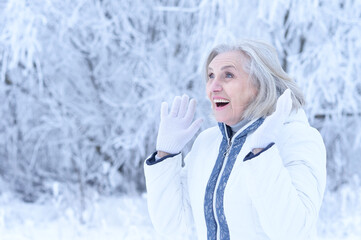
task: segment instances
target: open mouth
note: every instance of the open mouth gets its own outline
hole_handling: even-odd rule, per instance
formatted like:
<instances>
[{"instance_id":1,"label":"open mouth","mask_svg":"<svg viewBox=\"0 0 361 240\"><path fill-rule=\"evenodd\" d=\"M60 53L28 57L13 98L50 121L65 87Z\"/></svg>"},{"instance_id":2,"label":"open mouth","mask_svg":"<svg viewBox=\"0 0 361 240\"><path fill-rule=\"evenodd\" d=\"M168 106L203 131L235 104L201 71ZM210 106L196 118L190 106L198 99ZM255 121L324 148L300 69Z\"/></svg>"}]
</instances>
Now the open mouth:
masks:
<instances>
[{"instance_id":1,"label":"open mouth","mask_svg":"<svg viewBox=\"0 0 361 240\"><path fill-rule=\"evenodd\" d=\"M214 99L214 102L217 108L225 107L225 106L229 104L230 101L229 101L225 99Z\"/></svg>"},{"instance_id":2,"label":"open mouth","mask_svg":"<svg viewBox=\"0 0 361 240\"><path fill-rule=\"evenodd\" d=\"M218 107L222 107L227 105L229 103L216 103L217 108Z\"/></svg>"}]
</instances>

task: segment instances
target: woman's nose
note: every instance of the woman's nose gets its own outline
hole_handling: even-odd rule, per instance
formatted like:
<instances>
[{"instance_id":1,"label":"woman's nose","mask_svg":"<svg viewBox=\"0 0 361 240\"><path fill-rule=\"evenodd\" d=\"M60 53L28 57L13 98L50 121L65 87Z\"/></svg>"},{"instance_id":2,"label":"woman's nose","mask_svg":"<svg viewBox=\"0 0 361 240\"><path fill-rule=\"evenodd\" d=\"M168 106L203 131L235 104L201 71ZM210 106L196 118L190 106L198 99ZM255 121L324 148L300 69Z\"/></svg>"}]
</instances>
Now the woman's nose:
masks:
<instances>
[{"instance_id":1,"label":"woman's nose","mask_svg":"<svg viewBox=\"0 0 361 240\"><path fill-rule=\"evenodd\" d=\"M211 91L214 92L218 92L222 91L222 86L218 78L215 78L211 84Z\"/></svg>"}]
</instances>

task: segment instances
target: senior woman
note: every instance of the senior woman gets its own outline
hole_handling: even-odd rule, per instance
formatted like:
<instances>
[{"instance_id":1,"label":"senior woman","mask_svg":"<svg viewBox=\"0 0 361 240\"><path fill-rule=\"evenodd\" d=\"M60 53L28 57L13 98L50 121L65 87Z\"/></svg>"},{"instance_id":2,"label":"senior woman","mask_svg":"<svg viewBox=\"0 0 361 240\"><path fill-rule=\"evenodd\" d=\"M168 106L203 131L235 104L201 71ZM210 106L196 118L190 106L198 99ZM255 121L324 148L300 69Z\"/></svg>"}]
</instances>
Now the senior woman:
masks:
<instances>
[{"instance_id":1,"label":"senior woman","mask_svg":"<svg viewBox=\"0 0 361 240\"><path fill-rule=\"evenodd\" d=\"M148 198L149 213L154 226L160 234L173 236L184 233L194 225L199 239L253 239L257 240L268 239L280 240L285 239L312 239L315 235L315 227L323 196L326 178L326 154L323 141L318 131L310 126L303 108L304 100L299 88L281 68L275 49L265 43L251 40L245 40L236 45L223 45L216 47L210 52L206 64L207 79L206 90L218 126L207 129L199 134L187 156L183 159L180 153L185 144L191 140L201 126L202 119L193 121L196 103L185 95L174 99L169 114L167 102L161 105L161 118L157 140L156 151L146 160L144 165Z\"/></svg>"}]
</instances>

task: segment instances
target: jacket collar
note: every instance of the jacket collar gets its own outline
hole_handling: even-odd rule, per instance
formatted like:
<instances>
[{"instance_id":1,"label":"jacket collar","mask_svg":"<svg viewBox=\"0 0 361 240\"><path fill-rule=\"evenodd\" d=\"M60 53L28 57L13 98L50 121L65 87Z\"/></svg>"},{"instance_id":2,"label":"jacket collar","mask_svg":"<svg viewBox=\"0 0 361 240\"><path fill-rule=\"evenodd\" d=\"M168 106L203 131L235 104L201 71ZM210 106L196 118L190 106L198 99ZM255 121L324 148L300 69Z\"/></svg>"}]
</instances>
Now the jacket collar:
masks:
<instances>
[{"instance_id":1,"label":"jacket collar","mask_svg":"<svg viewBox=\"0 0 361 240\"><path fill-rule=\"evenodd\" d=\"M224 123L218 122L218 126L221 132L223 137L227 139L231 139L233 136L237 137L241 137L258 128L258 126L262 124L264 120L263 118L258 118L260 119L254 119L249 122L234 134L232 132L231 128L227 125ZM301 107L300 109L292 111L287 119L285 120L284 124L287 124L293 122L300 122L309 125L307 117L304 110ZM255 122L259 121L257 124ZM257 125L257 127L254 126Z\"/></svg>"},{"instance_id":2,"label":"jacket collar","mask_svg":"<svg viewBox=\"0 0 361 240\"><path fill-rule=\"evenodd\" d=\"M255 130L263 123L264 119L265 118L258 118L260 119L255 119L250 121L233 135L231 127L230 127L224 123L222 123L218 122L218 126L221 132L223 137L230 140L232 137L236 138L240 138Z\"/></svg>"}]
</instances>

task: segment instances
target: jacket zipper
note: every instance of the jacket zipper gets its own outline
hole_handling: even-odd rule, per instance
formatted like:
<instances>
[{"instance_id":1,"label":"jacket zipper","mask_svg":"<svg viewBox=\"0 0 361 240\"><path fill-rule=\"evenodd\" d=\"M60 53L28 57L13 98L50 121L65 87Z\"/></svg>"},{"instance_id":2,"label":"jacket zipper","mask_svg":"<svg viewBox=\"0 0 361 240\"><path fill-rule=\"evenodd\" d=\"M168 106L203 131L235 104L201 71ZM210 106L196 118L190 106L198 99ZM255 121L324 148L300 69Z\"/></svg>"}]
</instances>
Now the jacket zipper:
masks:
<instances>
[{"instance_id":1,"label":"jacket zipper","mask_svg":"<svg viewBox=\"0 0 361 240\"><path fill-rule=\"evenodd\" d=\"M226 130L227 140L227 147L225 153L223 154L224 158L224 159L220 174L219 175L217 180L216 187L215 189L218 189L218 185L225 167L227 163L228 159L228 155L229 155L232 144L232 142L231 138L228 137L227 131ZM220 239L220 235L219 224L218 217L216 213L215 201L214 200L213 210L215 214L215 218L217 227L217 239ZM214 194L213 198L216 199L216 194L217 190L216 190L215 190Z\"/></svg>"}]
</instances>

